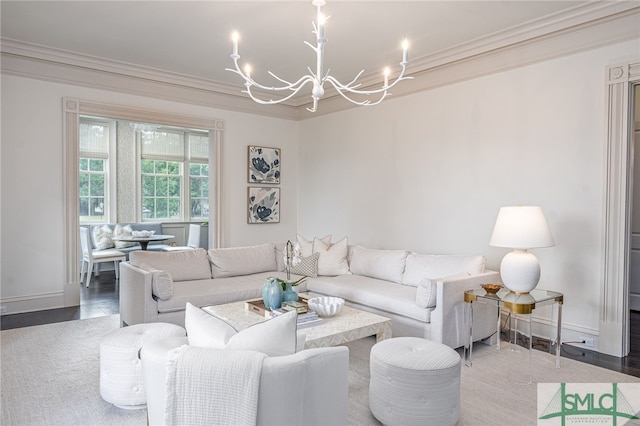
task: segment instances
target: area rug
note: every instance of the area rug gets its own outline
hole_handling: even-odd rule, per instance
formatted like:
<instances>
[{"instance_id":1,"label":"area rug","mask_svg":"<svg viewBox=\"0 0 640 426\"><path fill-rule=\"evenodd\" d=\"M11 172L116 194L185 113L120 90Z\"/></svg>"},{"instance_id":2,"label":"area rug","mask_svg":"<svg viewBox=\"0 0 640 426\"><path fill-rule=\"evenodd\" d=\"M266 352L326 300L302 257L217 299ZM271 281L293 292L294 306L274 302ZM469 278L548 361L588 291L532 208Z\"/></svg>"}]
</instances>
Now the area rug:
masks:
<instances>
[{"instance_id":1,"label":"area rug","mask_svg":"<svg viewBox=\"0 0 640 426\"><path fill-rule=\"evenodd\" d=\"M119 325L119 315L96 318L1 331L0 338L1 425L146 425L146 410L122 410L102 400L99 391L99 343L101 338ZM556 369L553 356L537 351L533 352L532 385L521 384L528 378L526 351L497 350L486 345L475 345L473 367L462 367L461 414L459 425L536 425L536 382L562 382L609 383L640 382L637 378L564 358L560 369ZM368 408L369 352L376 340L369 338L347 344L350 350L348 425L380 425Z\"/></svg>"}]
</instances>

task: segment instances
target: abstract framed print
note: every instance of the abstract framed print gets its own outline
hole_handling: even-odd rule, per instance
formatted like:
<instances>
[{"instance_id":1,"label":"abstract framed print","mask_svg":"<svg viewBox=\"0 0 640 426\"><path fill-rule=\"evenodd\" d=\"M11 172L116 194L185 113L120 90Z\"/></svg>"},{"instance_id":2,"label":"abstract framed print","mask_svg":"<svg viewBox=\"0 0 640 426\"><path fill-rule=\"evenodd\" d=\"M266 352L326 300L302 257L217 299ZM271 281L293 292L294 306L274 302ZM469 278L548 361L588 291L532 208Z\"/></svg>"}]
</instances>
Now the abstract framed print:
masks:
<instances>
[{"instance_id":1,"label":"abstract framed print","mask_svg":"<svg viewBox=\"0 0 640 426\"><path fill-rule=\"evenodd\" d=\"M248 146L248 183L275 184L280 184L280 168L281 164L280 153L280 148L271 148L255 146Z\"/></svg>"},{"instance_id":2,"label":"abstract framed print","mask_svg":"<svg viewBox=\"0 0 640 426\"><path fill-rule=\"evenodd\" d=\"M280 188L260 187L248 187L248 223L251 224L276 223L280 223Z\"/></svg>"}]
</instances>

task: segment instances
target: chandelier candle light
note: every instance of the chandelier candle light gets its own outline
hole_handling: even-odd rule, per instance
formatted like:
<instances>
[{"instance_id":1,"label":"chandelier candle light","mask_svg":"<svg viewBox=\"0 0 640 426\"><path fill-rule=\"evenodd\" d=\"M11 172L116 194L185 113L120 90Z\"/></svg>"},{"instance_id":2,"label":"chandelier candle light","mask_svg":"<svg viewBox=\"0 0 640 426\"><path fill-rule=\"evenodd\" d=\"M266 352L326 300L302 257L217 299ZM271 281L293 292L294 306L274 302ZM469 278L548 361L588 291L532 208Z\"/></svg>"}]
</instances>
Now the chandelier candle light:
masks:
<instances>
[{"instance_id":1,"label":"chandelier candle light","mask_svg":"<svg viewBox=\"0 0 640 426\"><path fill-rule=\"evenodd\" d=\"M406 67L408 63L408 41L404 40L402 44L403 53L402 54L401 71L396 80L389 84L390 68L384 68L384 82L382 88L371 90L360 90L361 83L357 83L358 78L363 74L364 70L360 71L353 80L346 84L341 83L329 74L330 68L324 74L324 46L327 41L325 37L325 25L326 19L321 12L321 7L325 5L325 0L313 0L312 4L317 7L317 22L312 23L316 37L316 47L306 41L304 42L315 51L317 59L315 74L309 66L309 74L303 76L295 82L290 82L279 77L270 71L267 72L275 79L284 84L278 87L268 87L254 81L251 77L251 67L247 64L243 72L238 63L239 58L238 49L239 34L235 31L232 36L233 44L233 51L231 55L235 68L227 68L226 70L236 73L245 79L246 92L256 103L268 105L276 104L286 101L294 96L305 86L309 83L313 84L311 96L313 100L313 106L306 109L311 112L317 112L318 101L325 95L324 85L327 81L345 99L359 106L370 106L377 105L389 95L388 90L401 81L414 78L405 75ZM280 99L259 99L252 91L252 87L267 91L284 93ZM376 100L366 99L361 101L352 98L351 95L362 96L370 96L374 95L379 96Z\"/></svg>"}]
</instances>

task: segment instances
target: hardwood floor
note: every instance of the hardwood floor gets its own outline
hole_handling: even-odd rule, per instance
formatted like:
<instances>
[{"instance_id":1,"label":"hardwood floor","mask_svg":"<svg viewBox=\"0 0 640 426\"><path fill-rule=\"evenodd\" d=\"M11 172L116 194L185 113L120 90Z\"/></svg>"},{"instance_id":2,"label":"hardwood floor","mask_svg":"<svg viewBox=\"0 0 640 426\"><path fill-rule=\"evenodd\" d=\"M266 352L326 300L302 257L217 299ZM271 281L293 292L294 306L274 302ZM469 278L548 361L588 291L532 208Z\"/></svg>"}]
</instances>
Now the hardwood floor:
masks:
<instances>
[{"instance_id":1,"label":"hardwood floor","mask_svg":"<svg viewBox=\"0 0 640 426\"><path fill-rule=\"evenodd\" d=\"M54 309L34 312L6 315L0 316L0 329L4 330L9 329L82 319L104 316L119 313L119 288L113 271L104 271L98 278L92 277L89 288L81 285L81 305L74 307Z\"/></svg>"},{"instance_id":2,"label":"hardwood floor","mask_svg":"<svg viewBox=\"0 0 640 426\"><path fill-rule=\"evenodd\" d=\"M103 272L98 278L92 278L89 288L82 286L81 293L81 306L18 314L4 315L0 318L0 329L4 330L37 325L103 316L119 313L119 288L113 271ZM631 323L631 351L627 357L621 358L610 356L564 344L562 345L561 356L584 362L627 374L640 377L640 312L632 311L630 319ZM534 348L541 350L548 351L548 343L540 339L534 342Z\"/></svg>"}]
</instances>

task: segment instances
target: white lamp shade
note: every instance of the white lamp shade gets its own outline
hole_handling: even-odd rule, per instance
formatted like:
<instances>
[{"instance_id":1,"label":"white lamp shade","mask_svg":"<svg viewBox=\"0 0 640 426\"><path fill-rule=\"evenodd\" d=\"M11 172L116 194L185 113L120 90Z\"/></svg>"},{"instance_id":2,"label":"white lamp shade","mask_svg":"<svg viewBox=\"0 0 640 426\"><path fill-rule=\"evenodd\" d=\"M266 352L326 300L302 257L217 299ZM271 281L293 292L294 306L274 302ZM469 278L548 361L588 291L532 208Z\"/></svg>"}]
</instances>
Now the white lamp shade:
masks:
<instances>
[{"instance_id":1,"label":"white lamp shade","mask_svg":"<svg viewBox=\"0 0 640 426\"><path fill-rule=\"evenodd\" d=\"M496 247L502 247L524 249L546 247L550 247L555 245L554 241L542 210L540 206L514 206L500 208L491 239L489 245Z\"/></svg>"}]
</instances>

